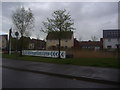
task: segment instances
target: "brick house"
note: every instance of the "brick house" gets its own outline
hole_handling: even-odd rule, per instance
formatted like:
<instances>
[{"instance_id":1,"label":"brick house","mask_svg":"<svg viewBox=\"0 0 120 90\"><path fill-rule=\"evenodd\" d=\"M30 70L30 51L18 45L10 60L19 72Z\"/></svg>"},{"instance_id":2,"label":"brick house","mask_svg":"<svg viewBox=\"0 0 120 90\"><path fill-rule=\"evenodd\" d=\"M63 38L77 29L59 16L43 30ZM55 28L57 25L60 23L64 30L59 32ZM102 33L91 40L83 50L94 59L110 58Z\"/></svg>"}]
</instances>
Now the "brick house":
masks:
<instances>
[{"instance_id":1,"label":"brick house","mask_svg":"<svg viewBox=\"0 0 120 90\"><path fill-rule=\"evenodd\" d=\"M90 49L102 49L103 47L103 38L101 38L100 41L89 41L91 40L87 41L79 41L75 39L74 40L74 48L79 48L83 49L81 48Z\"/></svg>"},{"instance_id":2,"label":"brick house","mask_svg":"<svg viewBox=\"0 0 120 90\"><path fill-rule=\"evenodd\" d=\"M26 50L40 50L45 49L46 45L45 44L47 43L43 40L36 39L32 39L29 37L22 37L24 38L23 43L23 49ZM16 50L16 47L19 51L20 49L20 47L21 43L20 45L21 39L17 40L15 39L17 38L12 37L11 42L11 47L13 51Z\"/></svg>"},{"instance_id":3,"label":"brick house","mask_svg":"<svg viewBox=\"0 0 120 90\"><path fill-rule=\"evenodd\" d=\"M79 42L79 44L80 48L93 49L102 49L103 47L103 42L101 37L100 41L89 41L91 40L87 41L83 41Z\"/></svg>"},{"instance_id":4,"label":"brick house","mask_svg":"<svg viewBox=\"0 0 120 90\"><path fill-rule=\"evenodd\" d=\"M37 50L44 50L46 46L46 42L44 40L34 39L30 39L28 47L28 49Z\"/></svg>"}]
</instances>

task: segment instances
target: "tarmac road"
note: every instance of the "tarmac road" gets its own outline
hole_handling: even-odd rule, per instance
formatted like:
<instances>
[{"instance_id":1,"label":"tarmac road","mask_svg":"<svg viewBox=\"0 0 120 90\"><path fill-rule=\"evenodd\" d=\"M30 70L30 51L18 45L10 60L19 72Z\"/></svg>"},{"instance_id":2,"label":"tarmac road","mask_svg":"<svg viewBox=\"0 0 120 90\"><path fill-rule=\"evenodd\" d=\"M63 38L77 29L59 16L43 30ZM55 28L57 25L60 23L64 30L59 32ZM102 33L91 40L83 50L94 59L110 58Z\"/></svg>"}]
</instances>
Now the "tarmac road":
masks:
<instances>
[{"instance_id":1,"label":"tarmac road","mask_svg":"<svg viewBox=\"0 0 120 90\"><path fill-rule=\"evenodd\" d=\"M79 80L70 79L61 77L53 76L37 73L22 71L5 68L2 68L2 88L115 88L118 86L114 85L110 85L98 83L85 81Z\"/></svg>"}]
</instances>

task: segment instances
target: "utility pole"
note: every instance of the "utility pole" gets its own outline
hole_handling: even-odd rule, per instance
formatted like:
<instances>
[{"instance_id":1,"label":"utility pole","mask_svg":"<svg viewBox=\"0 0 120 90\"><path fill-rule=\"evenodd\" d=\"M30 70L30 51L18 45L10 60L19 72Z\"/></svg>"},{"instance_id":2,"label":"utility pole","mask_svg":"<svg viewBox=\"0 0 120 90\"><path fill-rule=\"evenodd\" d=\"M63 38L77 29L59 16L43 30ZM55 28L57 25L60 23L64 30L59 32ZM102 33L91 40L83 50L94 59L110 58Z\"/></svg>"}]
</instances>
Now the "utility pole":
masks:
<instances>
[{"instance_id":1,"label":"utility pole","mask_svg":"<svg viewBox=\"0 0 120 90\"><path fill-rule=\"evenodd\" d=\"M16 38L16 57L18 53L18 39L19 33L17 32L15 32Z\"/></svg>"},{"instance_id":2,"label":"utility pole","mask_svg":"<svg viewBox=\"0 0 120 90\"><path fill-rule=\"evenodd\" d=\"M8 53L11 54L11 38L12 28L10 28L9 33L9 44Z\"/></svg>"}]
</instances>

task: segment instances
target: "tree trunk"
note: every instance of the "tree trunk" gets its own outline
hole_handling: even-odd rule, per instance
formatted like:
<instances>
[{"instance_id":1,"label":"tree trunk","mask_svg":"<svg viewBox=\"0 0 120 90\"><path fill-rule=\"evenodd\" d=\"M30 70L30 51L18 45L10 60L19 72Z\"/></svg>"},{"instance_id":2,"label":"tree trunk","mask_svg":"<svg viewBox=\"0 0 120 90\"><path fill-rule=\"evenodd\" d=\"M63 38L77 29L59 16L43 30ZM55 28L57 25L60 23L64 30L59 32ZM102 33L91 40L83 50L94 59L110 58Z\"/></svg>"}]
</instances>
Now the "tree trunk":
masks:
<instances>
[{"instance_id":1,"label":"tree trunk","mask_svg":"<svg viewBox=\"0 0 120 90\"><path fill-rule=\"evenodd\" d=\"M20 56L22 56L23 44L23 36L21 36L20 48Z\"/></svg>"},{"instance_id":2,"label":"tree trunk","mask_svg":"<svg viewBox=\"0 0 120 90\"><path fill-rule=\"evenodd\" d=\"M61 47L60 49L61 45L61 39L59 37L59 42L58 51L59 49L58 56L59 54L58 58L62 58L60 56L60 51Z\"/></svg>"},{"instance_id":3,"label":"tree trunk","mask_svg":"<svg viewBox=\"0 0 120 90\"><path fill-rule=\"evenodd\" d=\"M58 58L60 59L61 57L60 56L61 44L61 27L60 25L59 37L59 44L58 48L59 52L58 54L59 54Z\"/></svg>"}]
</instances>

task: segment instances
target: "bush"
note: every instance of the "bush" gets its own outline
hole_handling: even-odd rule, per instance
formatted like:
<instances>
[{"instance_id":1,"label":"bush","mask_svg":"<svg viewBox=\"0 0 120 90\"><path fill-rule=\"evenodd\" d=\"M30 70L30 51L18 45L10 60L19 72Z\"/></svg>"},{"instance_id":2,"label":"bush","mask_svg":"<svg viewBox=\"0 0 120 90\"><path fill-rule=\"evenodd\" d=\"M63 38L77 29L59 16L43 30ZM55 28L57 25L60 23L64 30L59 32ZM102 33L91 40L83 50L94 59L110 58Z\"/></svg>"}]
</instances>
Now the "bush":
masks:
<instances>
[{"instance_id":1,"label":"bush","mask_svg":"<svg viewBox=\"0 0 120 90\"><path fill-rule=\"evenodd\" d=\"M73 54L68 54L67 53L66 58L73 58L74 57Z\"/></svg>"}]
</instances>

